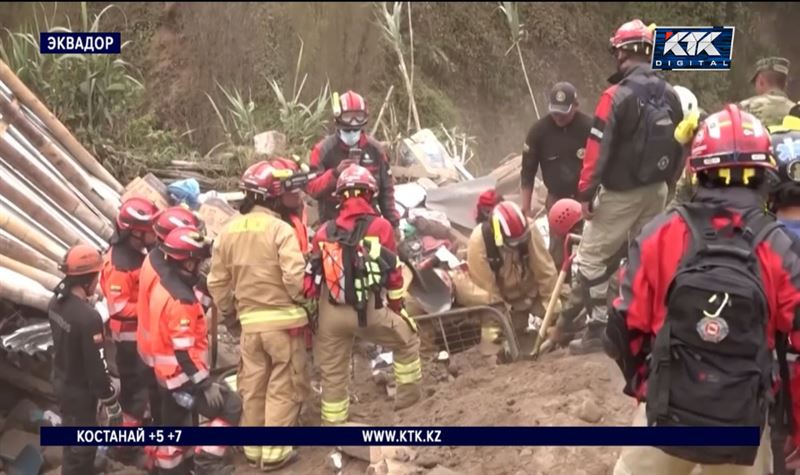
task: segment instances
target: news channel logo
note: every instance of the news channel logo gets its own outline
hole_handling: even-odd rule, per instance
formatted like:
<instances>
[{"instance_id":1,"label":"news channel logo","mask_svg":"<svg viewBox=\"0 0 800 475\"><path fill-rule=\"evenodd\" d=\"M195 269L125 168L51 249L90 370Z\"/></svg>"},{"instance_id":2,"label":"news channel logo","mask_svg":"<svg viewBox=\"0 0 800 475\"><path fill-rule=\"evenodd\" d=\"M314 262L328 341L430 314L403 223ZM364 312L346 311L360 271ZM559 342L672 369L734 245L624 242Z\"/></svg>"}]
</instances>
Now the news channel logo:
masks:
<instances>
[{"instance_id":1,"label":"news channel logo","mask_svg":"<svg viewBox=\"0 0 800 475\"><path fill-rule=\"evenodd\" d=\"M728 71L731 67L734 33L734 26L714 26L712 27L657 27L654 33L654 44L651 64L653 69L679 71Z\"/></svg>"}]
</instances>

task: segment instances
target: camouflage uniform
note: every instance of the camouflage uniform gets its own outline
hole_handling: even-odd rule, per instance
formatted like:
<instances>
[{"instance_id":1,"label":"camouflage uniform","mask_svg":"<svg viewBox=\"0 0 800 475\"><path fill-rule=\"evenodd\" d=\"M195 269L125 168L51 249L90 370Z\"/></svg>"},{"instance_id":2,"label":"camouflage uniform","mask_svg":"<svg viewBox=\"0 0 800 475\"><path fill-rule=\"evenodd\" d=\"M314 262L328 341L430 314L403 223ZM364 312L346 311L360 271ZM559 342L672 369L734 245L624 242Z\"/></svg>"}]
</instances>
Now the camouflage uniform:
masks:
<instances>
[{"instance_id":1,"label":"camouflage uniform","mask_svg":"<svg viewBox=\"0 0 800 475\"><path fill-rule=\"evenodd\" d=\"M754 115L766 126L780 125L783 119L794 105L785 92L779 89L772 89L763 94L752 97L741 102L738 107ZM755 72L751 80L752 83L759 73L766 71L774 71L788 76L790 63L786 58L772 57L770 58L764 58L758 61Z\"/></svg>"}]
</instances>

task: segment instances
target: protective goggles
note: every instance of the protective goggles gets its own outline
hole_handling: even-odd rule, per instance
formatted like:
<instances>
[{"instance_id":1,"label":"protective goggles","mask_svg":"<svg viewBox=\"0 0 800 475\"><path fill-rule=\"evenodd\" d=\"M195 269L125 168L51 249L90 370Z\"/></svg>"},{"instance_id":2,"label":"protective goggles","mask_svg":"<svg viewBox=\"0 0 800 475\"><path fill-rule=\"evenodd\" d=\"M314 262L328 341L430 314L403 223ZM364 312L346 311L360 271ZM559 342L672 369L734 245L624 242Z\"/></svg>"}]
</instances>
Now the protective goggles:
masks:
<instances>
[{"instance_id":1,"label":"protective goggles","mask_svg":"<svg viewBox=\"0 0 800 475\"><path fill-rule=\"evenodd\" d=\"M367 113L364 111L343 111L337 119L338 122L345 125L356 126L360 126L366 123L367 119Z\"/></svg>"}]
</instances>

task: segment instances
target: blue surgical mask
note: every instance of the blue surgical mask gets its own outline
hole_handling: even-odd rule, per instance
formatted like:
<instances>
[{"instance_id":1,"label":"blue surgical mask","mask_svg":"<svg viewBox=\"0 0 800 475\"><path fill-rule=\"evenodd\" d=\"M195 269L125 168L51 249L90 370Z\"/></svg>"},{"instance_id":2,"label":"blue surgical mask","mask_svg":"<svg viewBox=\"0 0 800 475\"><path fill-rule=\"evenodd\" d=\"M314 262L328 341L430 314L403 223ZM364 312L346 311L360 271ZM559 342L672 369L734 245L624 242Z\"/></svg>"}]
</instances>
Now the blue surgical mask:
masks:
<instances>
[{"instance_id":1,"label":"blue surgical mask","mask_svg":"<svg viewBox=\"0 0 800 475\"><path fill-rule=\"evenodd\" d=\"M357 145L359 141L361 134L361 130L353 130L351 131L340 129L339 128L338 133L340 138L344 144L351 147Z\"/></svg>"}]
</instances>

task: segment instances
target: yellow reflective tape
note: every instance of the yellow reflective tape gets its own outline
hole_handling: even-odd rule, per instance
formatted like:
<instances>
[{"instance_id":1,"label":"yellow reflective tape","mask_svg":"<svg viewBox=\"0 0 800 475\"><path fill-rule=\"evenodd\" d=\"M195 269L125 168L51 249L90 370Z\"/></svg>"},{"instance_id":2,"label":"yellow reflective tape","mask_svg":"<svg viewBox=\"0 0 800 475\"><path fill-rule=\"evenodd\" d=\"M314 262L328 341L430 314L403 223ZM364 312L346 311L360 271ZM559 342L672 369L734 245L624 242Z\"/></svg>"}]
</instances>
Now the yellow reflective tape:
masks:
<instances>
[{"instance_id":1,"label":"yellow reflective tape","mask_svg":"<svg viewBox=\"0 0 800 475\"><path fill-rule=\"evenodd\" d=\"M403 297L404 296L404 292L402 288L401 289L389 290L387 292L387 297L392 300L397 300Z\"/></svg>"},{"instance_id":2,"label":"yellow reflective tape","mask_svg":"<svg viewBox=\"0 0 800 475\"><path fill-rule=\"evenodd\" d=\"M272 464L283 461L287 457L291 451L291 447L285 446L277 446L273 447L269 446L263 446L261 453L262 460L266 463Z\"/></svg>"},{"instance_id":3,"label":"yellow reflective tape","mask_svg":"<svg viewBox=\"0 0 800 475\"><path fill-rule=\"evenodd\" d=\"M244 446L244 453L246 458L252 461L258 461L261 457L262 452L262 448L258 446Z\"/></svg>"},{"instance_id":4,"label":"yellow reflective tape","mask_svg":"<svg viewBox=\"0 0 800 475\"><path fill-rule=\"evenodd\" d=\"M239 319L242 325L246 325L259 323L282 322L299 319L306 318L306 314L304 309L297 307L288 307L290 308L267 310L255 311L240 315Z\"/></svg>"},{"instance_id":5,"label":"yellow reflective tape","mask_svg":"<svg viewBox=\"0 0 800 475\"><path fill-rule=\"evenodd\" d=\"M754 168L745 168L742 172L742 178L744 185L748 185L751 179L755 177L756 171Z\"/></svg>"},{"instance_id":6,"label":"yellow reflective tape","mask_svg":"<svg viewBox=\"0 0 800 475\"><path fill-rule=\"evenodd\" d=\"M722 168L718 170L718 176L725 181L725 185L729 185L731 181L731 170L728 168Z\"/></svg>"},{"instance_id":7,"label":"yellow reflective tape","mask_svg":"<svg viewBox=\"0 0 800 475\"><path fill-rule=\"evenodd\" d=\"M273 169L272 174L272 176L276 178L283 179L289 178L293 175L293 171L289 169Z\"/></svg>"},{"instance_id":8,"label":"yellow reflective tape","mask_svg":"<svg viewBox=\"0 0 800 475\"><path fill-rule=\"evenodd\" d=\"M323 400L321 404L321 419L327 422L336 423L343 422L347 420L349 405L349 399L337 402L327 402Z\"/></svg>"},{"instance_id":9,"label":"yellow reflective tape","mask_svg":"<svg viewBox=\"0 0 800 475\"><path fill-rule=\"evenodd\" d=\"M250 214L242 216L238 218L230 224L228 231L231 233L256 232L265 232L269 218L265 215L257 213L255 214Z\"/></svg>"},{"instance_id":10,"label":"yellow reflective tape","mask_svg":"<svg viewBox=\"0 0 800 475\"><path fill-rule=\"evenodd\" d=\"M502 246L504 242L500 224L498 218L493 216L492 219L492 225L495 243L498 247Z\"/></svg>"},{"instance_id":11,"label":"yellow reflective tape","mask_svg":"<svg viewBox=\"0 0 800 475\"><path fill-rule=\"evenodd\" d=\"M366 236L363 240L369 249L369 257L372 259L377 259L380 257L380 253L381 249L380 242L378 238L374 236Z\"/></svg>"}]
</instances>

